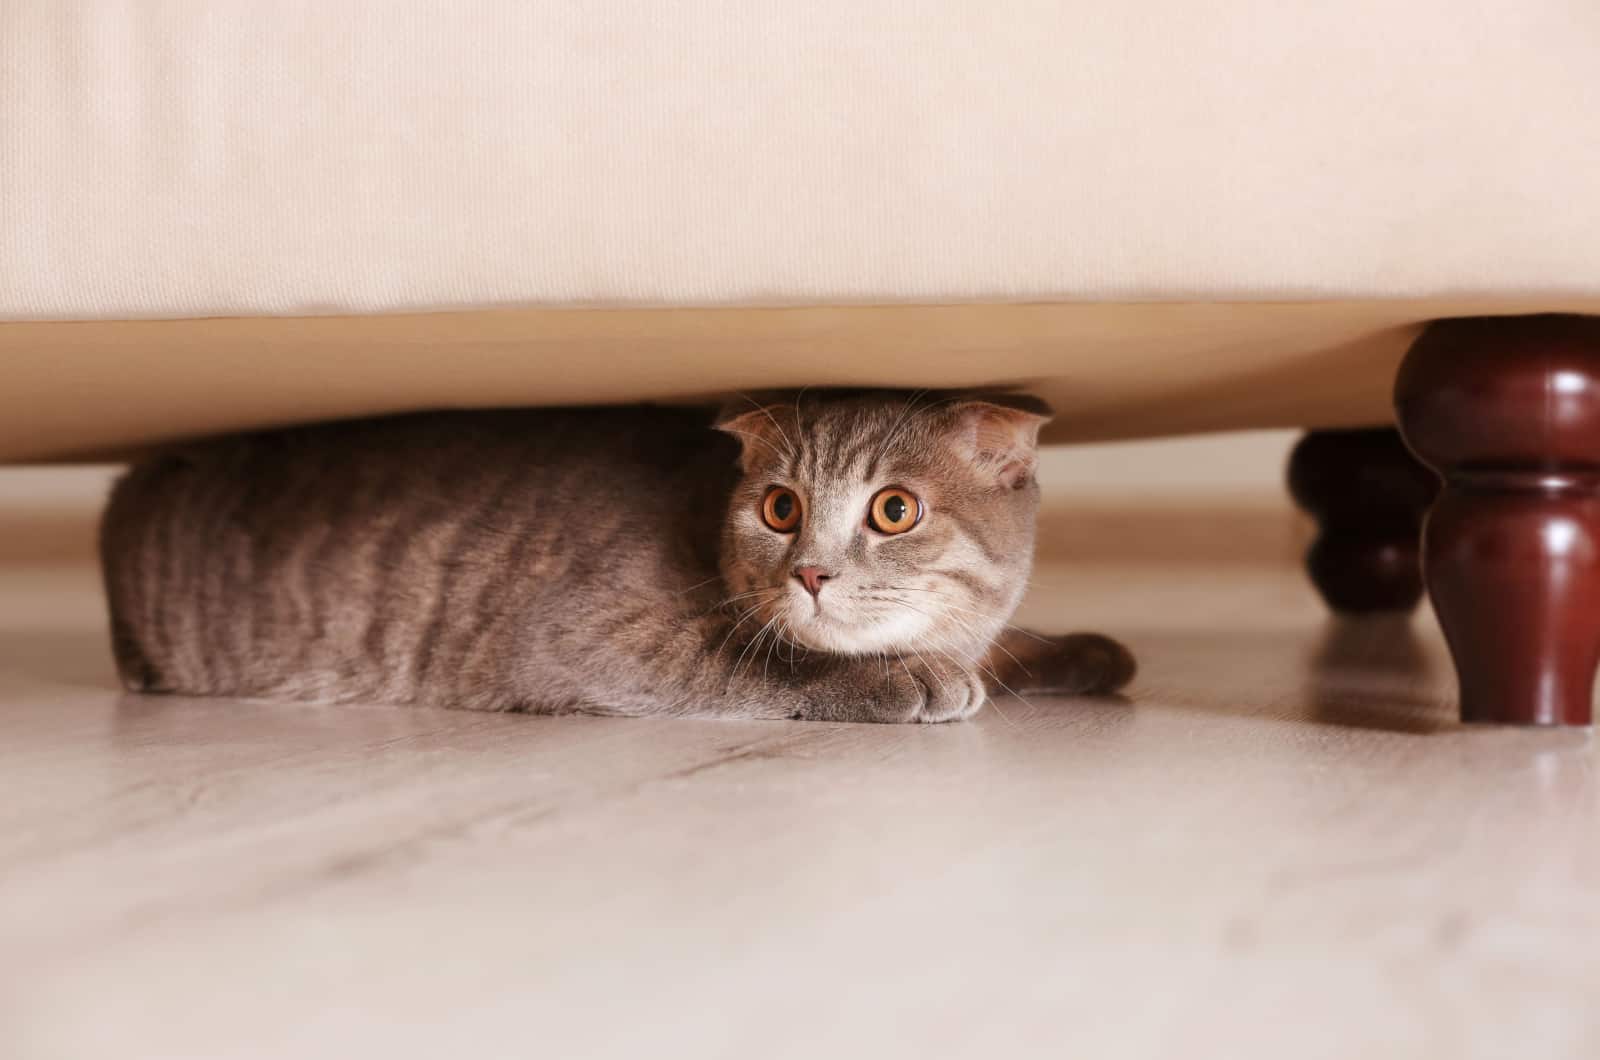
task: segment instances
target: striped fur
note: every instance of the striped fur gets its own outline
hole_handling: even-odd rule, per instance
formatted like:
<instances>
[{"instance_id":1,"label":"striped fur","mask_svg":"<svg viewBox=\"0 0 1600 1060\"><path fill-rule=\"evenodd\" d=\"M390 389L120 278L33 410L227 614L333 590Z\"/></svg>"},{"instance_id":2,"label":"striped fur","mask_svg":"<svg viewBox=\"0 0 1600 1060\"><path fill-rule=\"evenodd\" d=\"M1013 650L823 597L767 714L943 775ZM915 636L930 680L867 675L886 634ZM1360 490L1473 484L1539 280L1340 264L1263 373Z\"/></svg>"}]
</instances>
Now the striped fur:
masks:
<instances>
[{"instance_id":1,"label":"striped fur","mask_svg":"<svg viewBox=\"0 0 1600 1060\"><path fill-rule=\"evenodd\" d=\"M786 396L714 419L707 411L634 408L429 413L264 432L191 445L133 467L115 486L101 529L115 660L132 690L329 702L363 701L501 710L890 721L943 720L970 715L985 700L985 669L999 676L995 644L1027 582L1037 491L1030 475L1002 483L992 456L972 448L972 418L1001 405L891 392ZM876 482L921 489L931 505L923 525L889 540L861 524L861 497ZM805 534L775 535L755 515L762 491L779 478L812 498ZM1131 658L1088 660L1064 661L1076 690L1107 690L1131 674ZM817 599L800 601L790 572L801 552L839 566L839 575ZM794 606L806 601L830 614L826 625L808 625Z\"/></svg>"}]
</instances>

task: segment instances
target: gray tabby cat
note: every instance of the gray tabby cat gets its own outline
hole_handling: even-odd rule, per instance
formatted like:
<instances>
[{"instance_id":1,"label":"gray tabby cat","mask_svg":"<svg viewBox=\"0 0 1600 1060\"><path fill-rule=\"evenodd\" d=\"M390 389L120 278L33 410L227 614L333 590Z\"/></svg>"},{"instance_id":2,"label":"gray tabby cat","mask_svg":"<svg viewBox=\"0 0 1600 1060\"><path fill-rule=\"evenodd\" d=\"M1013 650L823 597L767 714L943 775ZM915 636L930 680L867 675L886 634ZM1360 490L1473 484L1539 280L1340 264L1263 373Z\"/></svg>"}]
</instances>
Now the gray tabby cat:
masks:
<instances>
[{"instance_id":1,"label":"gray tabby cat","mask_svg":"<svg viewBox=\"0 0 1600 1060\"><path fill-rule=\"evenodd\" d=\"M1049 411L1031 398L823 391L746 404L715 418L705 411L649 407L429 413L272 431L198 444L136 466L114 487L100 539L118 670L131 690L321 701L374 701L499 710L901 722L964 719L980 709L990 688L1110 693L1131 679L1134 660L1117 642L1091 634L1042 639L1007 626L1029 579L1037 504L1036 436Z\"/></svg>"}]
</instances>

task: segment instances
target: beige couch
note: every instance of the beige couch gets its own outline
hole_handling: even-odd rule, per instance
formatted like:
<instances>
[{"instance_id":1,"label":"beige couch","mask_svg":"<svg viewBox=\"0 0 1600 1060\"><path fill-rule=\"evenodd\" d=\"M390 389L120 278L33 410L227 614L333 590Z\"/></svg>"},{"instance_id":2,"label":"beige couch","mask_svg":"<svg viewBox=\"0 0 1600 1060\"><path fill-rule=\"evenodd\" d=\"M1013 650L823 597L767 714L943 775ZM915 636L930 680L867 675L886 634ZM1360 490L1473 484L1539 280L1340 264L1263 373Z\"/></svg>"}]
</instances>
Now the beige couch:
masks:
<instances>
[{"instance_id":1,"label":"beige couch","mask_svg":"<svg viewBox=\"0 0 1600 1060\"><path fill-rule=\"evenodd\" d=\"M1031 383L1061 408L1055 440L1262 426L1385 422L1394 365L1421 320L1464 313L1600 309L1599 10L1570 0L1504 0L1465 11L1453 3L1302 5L1145 0L1117 5L954 0L924 4L552 4L464 0L444 19L433 5L362 0L222 18L203 0L119 9L86 2L6 4L0 11L7 84L0 106L0 460L67 457L234 426L427 405L622 400L782 383Z\"/></svg>"}]
</instances>

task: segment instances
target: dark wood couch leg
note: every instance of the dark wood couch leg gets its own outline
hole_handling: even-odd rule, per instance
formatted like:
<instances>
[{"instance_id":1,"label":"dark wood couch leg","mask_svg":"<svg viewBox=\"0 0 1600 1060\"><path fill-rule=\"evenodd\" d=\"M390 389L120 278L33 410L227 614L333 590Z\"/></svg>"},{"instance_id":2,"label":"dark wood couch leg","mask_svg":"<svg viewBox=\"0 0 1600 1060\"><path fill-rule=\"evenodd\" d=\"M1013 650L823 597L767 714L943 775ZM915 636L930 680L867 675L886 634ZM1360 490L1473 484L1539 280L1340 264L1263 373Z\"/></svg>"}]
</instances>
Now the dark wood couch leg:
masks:
<instances>
[{"instance_id":1,"label":"dark wood couch leg","mask_svg":"<svg viewBox=\"0 0 1600 1060\"><path fill-rule=\"evenodd\" d=\"M1424 579L1456 663L1463 721L1527 725L1588 725L1600 645L1600 317L1547 315L1450 320L1431 325L1413 346L1398 375L1395 398L1400 426L1412 450L1444 476L1445 486L1427 519L1424 541Z\"/></svg>"},{"instance_id":2,"label":"dark wood couch leg","mask_svg":"<svg viewBox=\"0 0 1600 1060\"><path fill-rule=\"evenodd\" d=\"M1314 431L1302 438L1291 455L1288 476L1291 493L1297 504L1316 519L1320 531L1307 553L1306 566L1314 584L1333 611L1348 614L1411 611L1423 593L1420 546L1423 517L1438 488L1438 479L1410 454L1396 429L1379 429Z\"/></svg>"}]
</instances>

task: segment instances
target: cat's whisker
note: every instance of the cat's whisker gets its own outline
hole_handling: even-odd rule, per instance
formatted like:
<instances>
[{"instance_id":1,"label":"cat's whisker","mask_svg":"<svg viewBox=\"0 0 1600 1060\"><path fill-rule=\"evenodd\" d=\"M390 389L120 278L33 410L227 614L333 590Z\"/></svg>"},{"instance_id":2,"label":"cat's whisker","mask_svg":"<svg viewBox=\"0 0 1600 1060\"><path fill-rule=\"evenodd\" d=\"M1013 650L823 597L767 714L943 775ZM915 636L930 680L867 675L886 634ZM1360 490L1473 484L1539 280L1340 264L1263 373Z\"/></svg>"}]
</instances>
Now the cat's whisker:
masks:
<instances>
[{"instance_id":1,"label":"cat's whisker","mask_svg":"<svg viewBox=\"0 0 1600 1060\"><path fill-rule=\"evenodd\" d=\"M998 650L1006 655L1022 672L1026 677L1030 672L1028 669L1015 654L1005 647L1001 640L997 639L991 642L990 647Z\"/></svg>"},{"instance_id":2,"label":"cat's whisker","mask_svg":"<svg viewBox=\"0 0 1600 1060\"><path fill-rule=\"evenodd\" d=\"M749 618L757 614L761 609L762 605L758 603L743 612L718 646L713 655L719 655L731 639Z\"/></svg>"},{"instance_id":3,"label":"cat's whisker","mask_svg":"<svg viewBox=\"0 0 1600 1060\"><path fill-rule=\"evenodd\" d=\"M972 660L972 665L996 683L999 687L1031 708L1032 704L1019 693L1005 684L993 670L985 666L981 660ZM926 666L926 660L919 649L918 645L926 648L937 657L950 657L934 646L925 635L918 635L912 639L911 650ZM1015 725L991 699L991 704L995 706L996 712L1005 720L1008 725ZM914 606L902 600L901 604L920 614L927 614ZM937 670L934 674L937 678ZM1001 650L1005 650L1002 646Z\"/></svg>"},{"instance_id":4,"label":"cat's whisker","mask_svg":"<svg viewBox=\"0 0 1600 1060\"><path fill-rule=\"evenodd\" d=\"M1042 644L1050 643L1050 639L1006 620L1002 627ZM992 613L947 601L943 606L953 609L967 612L974 614L987 621L992 621L999 617L998 613ZM949 594L935 589L906 586L887 586L883 588L893 591L906 591L931 593L949 599Z\"/></svg>"},{"instance_id":5,"label":"cat's whisker","mask_svg":"<svg viewBox=\"0 0 1600 1060\"><path fill-rule=\"evenodd\" d=\"M747 608L740 610L741 614L746 613L750 610L758 609L766 603L769 598L759 593L744 594L741 598L732 598L718 605L719 609L731 609L734 604L754 598L754 602Z\"/></svg>"},{"instance_id":6,"label":"cat's whisker","mask_svg":"<svg viewBox=\"0 0 1600 1060\"><path fill-rule=\"evenodd\" d=\"M987 699L987 704L1002 720L1007 726L1015 730L1020 728L1017 723L1012 720L1000 706L998 700L991 695Z\"/></svg>"},{"instance_id":7,"label":"cat's whisker","mask_svg":"<svg viewBox=\"0 0 1600 1060\"><path fill-rule=\"evenodd\" d=\"M907 400L898 419L893 426L882 444L874 455L872 463L876 465L910 420L911 416L915 410L916 403L920 398L928 393L927 388L914 390Z\"/></svg>"},{"instance_id":8,"label":"cat's whisker","mask_svg":"<svg viewBox=\"0 0 1600 1060\"><path fill-rule=\"evenodd\" d=\"M987 704L1002 720L1007 726L1015 730L1021 728L1001 707L997 698L991 695L987 698ZM1021 696L1000 682L991 673L991 677L1003 689L1011 695L1021 700ZM1031 706L1026 700L1022 700L1026 705Z\"/></svg>"},{"instance_id":9,"label":"cat's whisker","mask_svg":"<svg viewBox=\"0 0 1600 1060\"><path fill-rule=\"evenodd\" d=\"M763 667L764 675L768 673L773 654L776 652L780 662L782 658L781 650L784 642L784 626L783 620L779 618L773 629L771 639L769 643Z\"/></svg>"},{"instance_id":10,"label":"cat's whisker","mask_svg":"<svg viewBox=\"0 0 1600 1060\"><path fill-rule=\"evenodd\" d=\"M916 408L916 402L931 392L925 388L914 392L908 402L900 421L884 442L873 462L877 461L909 423L911 415L915 412L932 411L963 399L958 394L938 400L931 401L920 408Z\"/></svg>"},{"instance_id":11,"label":"cat's whisker","mask_svg":"<svg viewBox=\"0 0 1600 1060\"><path fill-rule=\"evenodd\" d=\"M780 617L774 635L773 645L769 648L768 659L769 664L774 648L780 662L784 661L783 648L787 645L790 649L789 661L792 672L794 663L792 643L788 640L789 628L788 622Z\"/></svg>"},{"instance_id":12,"label":"cat's whisker","mask_svg":"<svg viewBox=\"0 0 1600 1060\"><path fill-rule=\"evenodd\" d=\"M1033 705L999 679L997 675L980 661L972 659L972 665L995 682L1000 688L1021 701L1031 709ZM987 701L1007 725L1013 728L1017 728L1016 724L1008 717L991 695ZM943 654L930 647L936 656L942 656Z\"/></svg>"},{"instance_id":13,"label":"cat's whisker","mask_svg":"<svg viewBox=\"0 0 1600 1060\"><path fill-rule=\"evenodd\" d=\"M759 630L755 639L749 647L750 651L749 663L752 669L756 658L760 656L760 650L763 643L768 643L768 638L772 635L779 620L775 615Z\"/></svg>"},{"instance_id":14,"label":"cat's whisker","mask_svg":"<svg viewBox=\"0 0 1600 1060\"><path fill-rule=\"evenodd\" d=\"M766 626L759 627L754 636L744 644L731 670L730 680L737 679L741 672L741 665L746 655L759 640Z\"/></svg>"},{"instance_id":15,"label":"cat's whisker","mask_svg":"<svg viewBox=\"0 0 1600 1060\"><path fill-rule=\"evenodd\" d=\"M790 627L786 621L780 624L780 640L787 641L789 652L788 661L791 673L795 673L796 651L796 646L793 641L789 639Z\"/></svg>"},{"instance_id":16,"label":"cat's whisker","mask_svg":"<svg viewBox=\"0 0 1600 1060\"><path fill-rule=\"evenodd\" d=\"M747 655L760 644L774 624L779 620L775 616L760 628L752 641L747 644L736 661L734 669L735 677L741 672L743 663Z\"/></svg>"},{"instance_id":17,"label":"cat's whisker","mask_svg":"<svg viewBox=\"0 0 1600 1060\"><path fill-rule=\"evenodd\" d=\"M721 429L726 433L733 434L748 440L758 442L766 446L776 455L782 458L792 460L793 456L779 448L766 438L753 433L732 428L724 425Z\"/></svg>"},{"instance_id":18,"label":"cat's whisker","mask_svg":"<svg viewBox=\"0 0 1600 1060\"><path fill-rule=\"evenodd\" d=\"M794 405L795 409L795 422L797 433L802 440L807 436L801 411L801 401L804 395L811 387L803 386L796 392ZM797 449L795 456L791 458L792 463L798 465L799 461L799 454Z\"/></svg>"},{"instance_id":19,"label":"cat's whisker","mask_svg":"<svg viewBox=\"0 0 1600 1060\"><path fill-rule=\"evenodd\" d=\"M730 606L741 600L760 596L750 607L739 613L739 620L729 632L727 636L733 636L733 631L744 623L744 619L756 612L766 605L770 597L762 596L766 592L776 592L776 589L755 589L755 592L745 592L719 601L698 614L704 616L724 610L730 610ZM722 644L717 644L717 652L722 652L722 648L729 642L724 638Z\"/></svg>"},{"instance_id":20,"label":"cat's whisker","mask_svg":"<svg viewBox=\"0 0 1600 1060\"><path fill-rule=\"evenodd\" d=\"M769 644L763 666L763 680L769 679L770 664L773 650L781 644L783 636L782 629L782 622L779 618L778 626L775 632L773 639Z\"/></svg>"},{"instance_id":21,"label":"cat's whisker","mask_svg":"<svg viewBox=\"0 0 1600 1060\"><path fill-rule=\"evenodd\" d=\"M767 417L784 441L787 448L787 458L792 461L796 452L793 442L773 415L768 407L758 402L748 394L742 392L738 394Z\"/></svg>"},{"instance_id":22,"label":"cat's whisker","mask_svg":"<svg viewBox=\"0 0 1600 1060\"><path fill-rule=\"evenodd\" d=\"M785 590L773 587L767 587L748 591L725 598L717 606L725 606L744 599L765 595L777 595Z\"/></svg>"},{"instance_id":23,"label":"cat's whisker","mask_svg":"<svg viewBox=\"0 0 1600 1060\"><path fill-rule=\"evenodd\" d=\"M898 607L902 607L922 615L932 621L937 620L934 616L916 606L907 600L895 597L867 597L866 599L891 603ZM977 610L950 603L946 603L941 606L954 611L970 613L985 621L993 621L996 616Z\"/></svg>"},{"instance_id":24,"label":"cat's whisker","mask_svg":"<svg viewBox=\"0 0 1600 1060\"><path fill-rule=\"evenodd\" d=\"M918 650L914 642L910 646L911 650L917 657L924 667L932 673L935 679L939 684L942 692L948 695L949 691L948 686L939 672L937 668L930 666L920 650Z\"/></svg>"},{"instance_id":25,"label":"cat's whisker","mask_svg":"<svg viewBox=\"0 0 1600 1060\"><path fill-rule=\"evenodd\" d=\"M900 654L897 658L905 672L909 680L915 685L916 679L909 669L904 656Z\"/></svg>"},{"instance_id":26,"label":"cat's whisker","mask_svg":"<svg viewBox=\"0 0 1600 1060\"><path fill-rule=\"evenodd\" d=\"M1025 628L1009 622L1005 622L1003 628L1027 637L1029 639L1041 644L1047 644L1051 642L1051 638L1047 636L1043 636Z\"/></svg>"},{"instance_id":27,"label":"cat's whisker","mask_svg":"<svg viewBox=\"0 0 1600 1060\"><path fill-rule=\"evenodd\" d=\"M885 588L897 591L906 591L927 593L939 596L946 599L954 599L951 593L941 590L927 587L909 586L886 586Z\"/></svg>"},{"instance_id":28,"label":"cat's whisker","mask_svg":"<svg viewBox=\"0 0 1600 1060\"><path fill-rule=\"evenodd\" d=\"M984 674L992 680L1004 691L1020 701L1031 709L1036 709L1032 703L1020 693L1001 680L997 674L986 666L980 661L975 661L974 665ZM1004 719L1004 713L1000 709L997 702L991 696L990 703ZM1006 717L1007 723L1011 724L1010 719Z\"/></svg>"}]
</instances>

